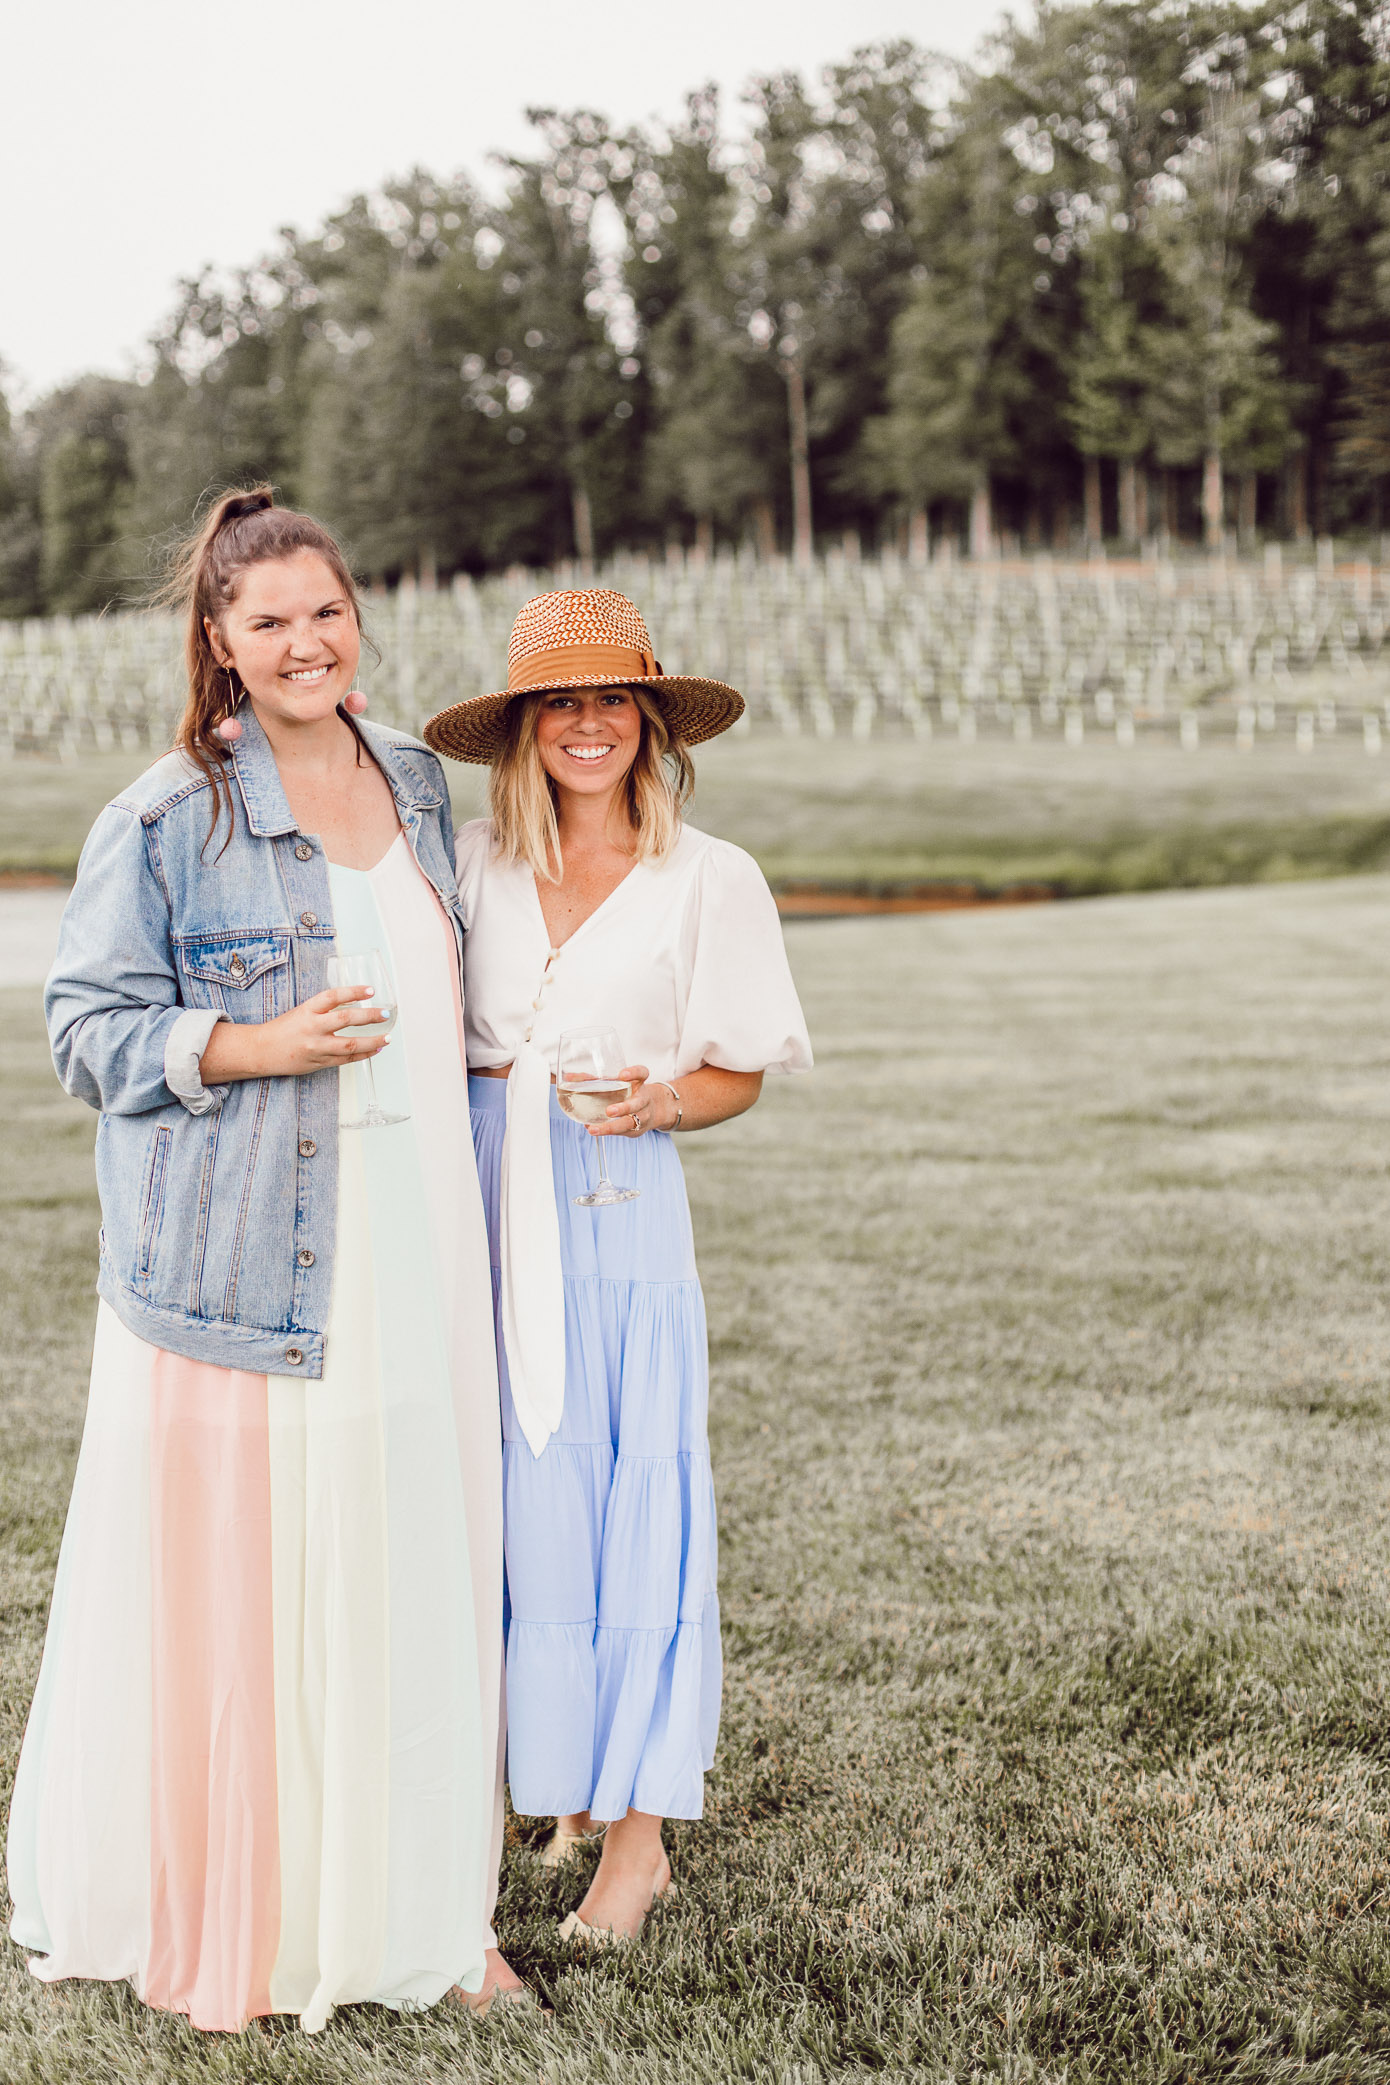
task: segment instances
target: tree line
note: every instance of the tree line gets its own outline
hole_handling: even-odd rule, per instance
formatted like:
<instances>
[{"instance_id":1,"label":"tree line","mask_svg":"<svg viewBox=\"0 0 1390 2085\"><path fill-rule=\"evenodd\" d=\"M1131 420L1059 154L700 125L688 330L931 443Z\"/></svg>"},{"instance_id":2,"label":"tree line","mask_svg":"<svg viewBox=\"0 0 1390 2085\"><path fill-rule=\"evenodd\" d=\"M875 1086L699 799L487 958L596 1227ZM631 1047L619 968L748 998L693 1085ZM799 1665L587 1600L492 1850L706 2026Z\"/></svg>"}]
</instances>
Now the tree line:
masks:
<instances>
[{"instance_id":1,"label":"tree line","mask_svg":"<svg viewBox=\"0 0 1390 2085\"><path fill-rule=\"evenodd\" d=\"M88 611L137 595L153 553L209 489L262 476L344 532L364 572L386 583L681 542L701 553L734 542L809 558L817 542L1004 547L1336 533L1381 527L1390 472L1390 7L1385 0L1308 0L1289 6L1098 0L1007 23L970 67L900 41L859 50L812 86L790 72L753 81L742 126L702 87L671 126L617 128L595 111L530 110L537 149L502 162L499 193L419 170L349 204L312 232L289 231L252 267L185 280L137 381L88 375L0 422L0 614Z\"/></svg>"}]
</instances>

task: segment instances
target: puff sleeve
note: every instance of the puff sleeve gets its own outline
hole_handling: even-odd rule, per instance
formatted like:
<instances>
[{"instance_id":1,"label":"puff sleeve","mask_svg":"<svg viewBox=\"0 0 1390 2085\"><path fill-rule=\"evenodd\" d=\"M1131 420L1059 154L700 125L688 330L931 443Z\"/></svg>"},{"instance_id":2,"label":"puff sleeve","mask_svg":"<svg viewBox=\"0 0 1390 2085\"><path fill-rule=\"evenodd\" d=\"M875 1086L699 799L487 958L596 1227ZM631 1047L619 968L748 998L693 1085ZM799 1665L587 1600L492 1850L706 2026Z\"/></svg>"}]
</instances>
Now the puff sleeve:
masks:
<instances>
[{"instance_id":1,"label":"puff sleeve","mask_svg":"<svg viewBox=\"0 0 1390 2085\"><path fill-rule=\"evenodd\" d=\"M677 1056L676 1077L707 1063L735 1072L805 1072L813 1066L810 1042L786 953L779 915L767 883L753 858L731 843L712 840L699 867L682 925L682 966L686 983Z\"/></svg>"}]
</instances>

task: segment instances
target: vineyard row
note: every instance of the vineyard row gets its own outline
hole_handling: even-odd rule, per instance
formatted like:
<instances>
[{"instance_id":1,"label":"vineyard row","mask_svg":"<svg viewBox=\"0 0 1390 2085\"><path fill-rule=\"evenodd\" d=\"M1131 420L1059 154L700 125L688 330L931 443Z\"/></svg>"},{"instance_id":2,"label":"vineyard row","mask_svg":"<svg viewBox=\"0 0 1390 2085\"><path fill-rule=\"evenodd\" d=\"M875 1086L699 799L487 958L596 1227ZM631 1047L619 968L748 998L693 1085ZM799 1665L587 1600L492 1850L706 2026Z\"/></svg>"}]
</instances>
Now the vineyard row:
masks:
<instances>
[{"instance_id":1,"label":"vineyard row","mask_svg":"<svg viewBox=\"0 0 1390 2085\"><path fill-rule=\"evenodd\" d=\"M749 703L745 727L832 736L1010 733L1016 738L1112 730L1121 743L1163 732L1194 746L1215 735L1253 744L1259 734L1291 730L1307 746L1350 725L1376 751L1389 724L1390 573L1378 565L1281 569L1277 563L913 565L904 559L828 559L807 568L728 556L701 565L618 559L600 576L640 603L667 671L702 672L741 687ZM181 707L180 629L170 616L133 612L113 616L0 623L0 753L77 757L87 748L164 746ZM381 658L364 657L364 682L376 717L410 730L445 703L498 686L511 624L522 601L545 585L582 583L573 571L541 576L528 570L431 591L406 588L367 600L368 629ZM1315 674L1318 700L1302 691Z\"/></svg>"}]
</instances>

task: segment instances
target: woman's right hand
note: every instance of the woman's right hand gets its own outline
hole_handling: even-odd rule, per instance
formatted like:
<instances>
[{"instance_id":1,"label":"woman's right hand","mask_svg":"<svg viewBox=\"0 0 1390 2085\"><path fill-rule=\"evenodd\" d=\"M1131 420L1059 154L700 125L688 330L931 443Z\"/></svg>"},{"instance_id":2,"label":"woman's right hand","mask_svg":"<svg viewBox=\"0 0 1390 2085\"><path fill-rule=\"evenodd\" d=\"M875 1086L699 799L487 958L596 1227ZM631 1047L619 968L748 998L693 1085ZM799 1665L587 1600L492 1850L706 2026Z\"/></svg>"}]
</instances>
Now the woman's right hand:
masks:
<instances>
[{"instance_id":1,"label":"woman's right hand","mask_svg":"<svg viewBox=\"0 0 1390 2085\"><path fill-rule=\"evenodd\" d=\"M350 1003L372 997L370 985L328 988L284 1014L264 1023L218 1022L203 1053L200 1068L204 1086L255 1078L304 1075L376 1056L387 1044L363 1038L339 1036L335 1031L346 1025L343 1010ZM377 1008L365 1009L351 1025L365 1025L386 1019Z\"/></svg>"}]
</instances>

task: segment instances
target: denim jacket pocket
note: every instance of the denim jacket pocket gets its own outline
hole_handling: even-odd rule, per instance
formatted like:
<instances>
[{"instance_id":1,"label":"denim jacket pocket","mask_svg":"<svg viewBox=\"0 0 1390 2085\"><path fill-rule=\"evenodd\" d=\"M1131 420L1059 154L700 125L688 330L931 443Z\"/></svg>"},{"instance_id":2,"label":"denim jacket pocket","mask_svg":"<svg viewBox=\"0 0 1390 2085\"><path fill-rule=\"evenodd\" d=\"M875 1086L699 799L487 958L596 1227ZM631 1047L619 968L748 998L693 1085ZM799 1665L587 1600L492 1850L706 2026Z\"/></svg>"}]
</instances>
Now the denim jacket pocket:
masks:
<instances>
[{"instance_id":1,"label":"denim jacket pocket","mask_svg":"<svg viewBox=\"0 0 1390 2085\"><path fill-rule=\"evenodd\" d=\"M193 937L179 937L174 944L189 1006L221 1011L233 1020L260 1022L288 1009L290 936L285 931L230 930Z\"/></svg>"},{"instance_id":2,"label":"denim jacket pocket","mask_svg":"<svg viewBox=\"0 0 1390 2085\"><path fill-rule=\"evenodd\" d=\"M165 1188L171 1132L167 1126L159 1126L151 1139L141 1198L136 1271L140 1282L148 1282L164 1207Z\"/></svg>"}]
</instances>

